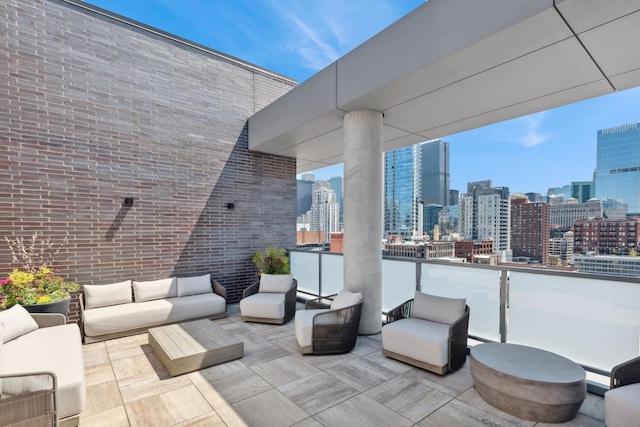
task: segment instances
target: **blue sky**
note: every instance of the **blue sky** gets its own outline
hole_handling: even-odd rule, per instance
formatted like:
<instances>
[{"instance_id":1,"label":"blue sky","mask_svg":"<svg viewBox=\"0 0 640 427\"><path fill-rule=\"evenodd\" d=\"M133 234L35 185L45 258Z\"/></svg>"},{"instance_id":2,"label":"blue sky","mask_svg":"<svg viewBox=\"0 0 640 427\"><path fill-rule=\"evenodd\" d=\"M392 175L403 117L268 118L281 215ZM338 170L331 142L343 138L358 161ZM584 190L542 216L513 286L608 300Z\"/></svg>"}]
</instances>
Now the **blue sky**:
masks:
<instances>
[{"instance_id":1,"label":"blue sky","mask_svg":"<svg viewBox=\"0 0 640 427\"><path fill-rule=\"evenodd\" d=\"M422 0L103 0L88 0L87 2L193 41L295 79L302 82L421 4ZM591 179L596 161L596 130L640 120L640 88L636 88L454 135L442 136L451 146L451 188L465 191L467 181L492 179L495 186L508 186L512 192L537 192L545 194L548 188ZM341 164L315 171L317 180L343 174Z\"/></svg>"}]
</instances>

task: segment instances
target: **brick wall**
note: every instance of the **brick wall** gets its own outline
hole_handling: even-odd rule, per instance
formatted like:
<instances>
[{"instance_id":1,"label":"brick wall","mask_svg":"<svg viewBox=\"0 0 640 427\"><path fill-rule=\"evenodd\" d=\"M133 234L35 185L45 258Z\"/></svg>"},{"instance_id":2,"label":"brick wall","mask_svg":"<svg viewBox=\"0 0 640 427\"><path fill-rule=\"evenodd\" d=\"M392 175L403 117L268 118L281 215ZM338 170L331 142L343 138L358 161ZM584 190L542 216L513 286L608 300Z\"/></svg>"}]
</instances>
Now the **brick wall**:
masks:
<instances>
[{"instance_id":1,"label":"brick wall","mask_svg":"<svg viewBox=\"0 0 640 427\"><path fill-rule=\"evenodd\" d=\"M295 247L295 159L248 152L247 117L294 87L294 82L245 64L233 61L60 0L6 0L0 3L0 213L0 237L30 236L36 230L57 243L69 238L56 260L64 276L83 284L105 284L128 279L143 280L210 273L228 289L229 301L238 301L242 290L256 277L250 258L261 246L261 237L287 247ZM0 241L0 278L11 270L8 247ZM77 304L74 300L70 320L77 320ZM123 206L125 196L135 199L132 207Z\"/></svg>"}]
</instances>

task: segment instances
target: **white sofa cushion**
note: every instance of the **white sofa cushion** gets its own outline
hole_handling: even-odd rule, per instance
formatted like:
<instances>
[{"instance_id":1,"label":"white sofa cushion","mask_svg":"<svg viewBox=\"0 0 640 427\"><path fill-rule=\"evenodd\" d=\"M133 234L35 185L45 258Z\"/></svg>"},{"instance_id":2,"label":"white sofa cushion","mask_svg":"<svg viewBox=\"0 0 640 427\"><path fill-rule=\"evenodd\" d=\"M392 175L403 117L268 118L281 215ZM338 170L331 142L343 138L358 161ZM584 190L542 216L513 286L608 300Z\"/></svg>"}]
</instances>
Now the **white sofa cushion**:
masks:
<instances>
[{"instance_id":1,"label":"white sofa cushion","mask_svg":"<svg viewBox=\"0 0 640 427\"><path fill-rule=\"evenodd\" d=\"M83 285L84 292L85 308L88 309L109 306L118 304L131 303L132 301L131 279L126 281L105 285Z\"/></svg>"},{"instance_id":2,"label":"white sofa cushion","mask_svg":"<svg viewBox=\"0 0 640 427\"><path fill-rule=\"evenodd\" d=\"M165 298L177 297L177 293L176 278L166 278L168 279L163 279L151 281L133 281L132 283L134 294L135 302L141 302Z\"/></svg>"},{"instance_id":3,"label":"white sofa cushion","mask_svg":"<svg viewBox=\"0 0 640 427\"><path fill-rule=\"evenodd\" d=\"M441 367L448 363L448 344L449 326L445 324L425 320L417 318L404 318L383 326L382 331L382 343L384 349L430 364Z\"/></svg>"},{"instance_id":4,"label":"white sofa cushion","mask_svg":"<svg viewBox=\"0 0 640 427\"><path fill-rule=\"evenodd\" d=\"M241 300L240 303L241 316L269 319L280 319L284 318L285 312L285 296L281 293L261 293L259 292Z\"/></svg>"},{"instance_id":5,"label":"white sofa cushion","mask_svg":"<svg viewBox=\"0 0 640 427\"><path fill-rule=\"evenodd\" d=\"M211 281L210 274L205 275L192 277L177 277L177 297L210 293L213 293Z\"/></svg>"},{"instance_id":6,"label":"white sofa cushion","mask_svg":"<svg viewBox=\"0 0 640 427\"><path fill-rule=\"evenodd\" d=\"M362 293L355 293L345 289L342 289L336 296L332 302L330 307L334 310L343 308L357 304L363 299Z\"/></svg>"},{"instance_id":7,"label":"white sofa cushion","mask_svg":"<svg viewBox=\"0 0 640 427\"><path fill-rule=\"evenodd\" d=\"M293 276L285 274L280 275L262 274L260 278L259 293L285 293L291 289L293 282Z\"/></svg>"},{"instance_id":8,"label":"white sofa cushion","mask_svg":"<svg viewBox=\"0 0 640 427\"><path fill-rule=\"evenodd\" d=\"M137 329L150 327L219 314L224 312L226 308L226 300L215 293L209 293L176 298L162 299L132 304L123 304L83 311L85 336L98 337L102 335L124 332Z\"/></svg>"},{"instance_id":9,"label":"white sofa cushion","mask_svg":"<svg viewBox=\"0 0 640 427\"><path fill-rule=\"evenodd\" d=\"M636 425L640 422L640 383L620 387L607 391L604 395L604 405L605 425L608 427L624 427Z\"/></svg>"},{"instance_id":10,"label":"white sofa cushion","mask_svg":"<svg viewBox=\"0 0 640 427\"><path fill-rule=\"evenodd\" d=\"M419 318L446 324L452 324L465 313L466 299L457 299L435 296L416 291L415 293L413 305L411 312L411 317Z\"/></svg>"},{"instance_id":11,"label":"white sofa cushion","mask_svg":"<svg viewBox=\"0 0 640 427\"><path fill-rule=\"evenodd\" d=\"M38 325L26 309L20 305L15 305L9 309L0 312L0 341L7 343L12 340L23 335L38 329Z\"/></svg>"},{"instance_id":12,"label":"white sofa cushion","mask_svg":"<svg viewBox=\"0 0 640 427\"><path fill-rule=\"evenodd\" d=\"M295 314L295 331L297 340L300 347L307 347L312 345L313 317L318 314L330 311L329 309L312 309L308 310L298 310Z\"/></svg>"},{"instance_id":13,"label":"white sofa cushion","mask_svg":"<svg viewBox=\"0 0 640 427\"><path fill-rule=\"evenodd\" d=\"M58 411L58 417L63 418L80 413L84 409L85 399L85 377L82 346L79 328L75 323L53 327L41 328L19 337L4 345L0 367L0 374L19 373L27 373L37 371L55 372L58 383L57 395ZM11 388L20 387L30 384L26 382L3 381L3 390L7 393L25 391Z\"/></svg>"}]
</instances>

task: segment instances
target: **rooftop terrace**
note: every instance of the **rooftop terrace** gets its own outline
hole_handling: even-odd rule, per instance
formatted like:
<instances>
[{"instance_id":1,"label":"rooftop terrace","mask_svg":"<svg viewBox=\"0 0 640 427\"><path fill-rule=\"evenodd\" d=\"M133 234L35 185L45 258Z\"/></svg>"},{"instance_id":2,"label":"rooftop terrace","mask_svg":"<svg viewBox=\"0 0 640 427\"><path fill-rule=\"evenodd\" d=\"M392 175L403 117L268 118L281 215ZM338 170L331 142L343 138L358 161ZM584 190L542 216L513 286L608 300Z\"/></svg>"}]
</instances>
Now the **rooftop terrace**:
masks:
<instances>
[{"instance_id":1,"label":"rooftop terrace","mask_svg":"<svg viewBox=\"0 0 640 427\"><path fill-rule=\"evenodd\" d=\"M302 356L297 347L293 322L280 326L244 322L240 320L238 304L229 305L229 318L213 321L245 343L243 359L171 378L148 344L146 334L86 345L84 351L87 379L87 404L81 416L80 426L291 426L520 426L546 425L513 417L490 406L475 391L467 363L462 369L442 377L382 356L380 336L360 336L353 352L335 356ZM577 417L568 423L555 425L586 426L602 426L604 417L603 398L589 393Z\"/></svg>"}]
</instances>

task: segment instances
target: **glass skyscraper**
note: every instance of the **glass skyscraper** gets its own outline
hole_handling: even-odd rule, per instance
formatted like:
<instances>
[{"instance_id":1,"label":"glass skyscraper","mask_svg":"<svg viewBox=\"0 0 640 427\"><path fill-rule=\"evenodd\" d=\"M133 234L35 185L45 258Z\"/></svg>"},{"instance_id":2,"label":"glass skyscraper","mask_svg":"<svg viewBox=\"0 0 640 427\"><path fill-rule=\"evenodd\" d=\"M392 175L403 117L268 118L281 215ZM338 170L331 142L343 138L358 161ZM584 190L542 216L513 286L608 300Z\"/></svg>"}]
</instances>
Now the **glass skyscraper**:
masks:
<instances>
[{"instance_id":1,"label":"glass skyscraper","mask_svg":"<svg viewBox=\"0 0 640 427\"><path fill-rule=\"evenodd\" d=\"M612 199L623 202L627 205L628 214L640 214L640 122L636 122L601 130L597 133L597 157L595 177L596 189L596 197L601 200Z\"/></svg>"},{"instance_id":2,"label":"glass skyscraper","mask_svg":"<svg viewBox=\"0 0 640 427\"><path fill-rule=\"evenodd\" d=\"M449 143L439 139L426 142L420 145L421 153L421 184L422 188L421 193L421 198L425 206L432 204L443 206L448 206L450 203L450 177L449 162L450 154Z\"/></svg>"},{"instance_id":3,"label":"glass skyscraper","mask_svg":"<svg viewBox=\"0 0 640 427\"><path fill-rule=\"evenodd\" d=\"M393 234L408 237L418 234L422 234L422 216L420 199L420 166L419 145L414 145L386 152L384 156L384 235Z\"/></svg>"}]
</instances>

